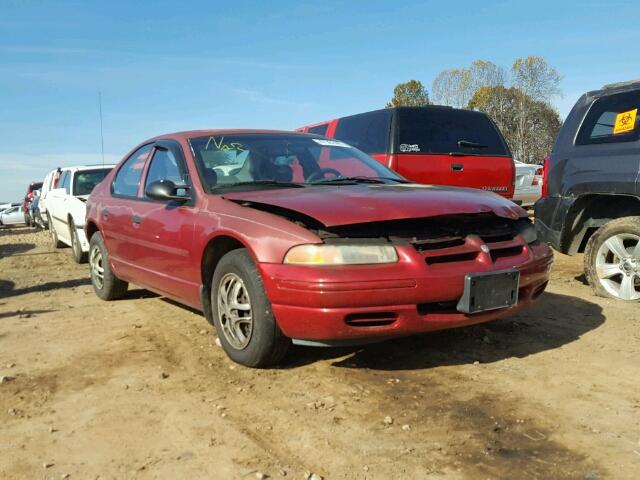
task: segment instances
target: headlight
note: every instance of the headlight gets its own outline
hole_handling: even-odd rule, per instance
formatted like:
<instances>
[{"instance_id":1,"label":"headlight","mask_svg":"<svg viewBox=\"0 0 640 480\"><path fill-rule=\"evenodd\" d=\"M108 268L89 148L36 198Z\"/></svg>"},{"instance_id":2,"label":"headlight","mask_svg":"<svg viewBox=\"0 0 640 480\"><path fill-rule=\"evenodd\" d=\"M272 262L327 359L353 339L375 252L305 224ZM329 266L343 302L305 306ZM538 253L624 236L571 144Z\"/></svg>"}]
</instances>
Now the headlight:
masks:
<instances>
[{"instance_id":1,"label":"headlight","mask_svg":"<svg viewBox=\"0 0 640 480\"><path fill-rule=\"evenodd\" d=\"M289 250L285 256L284 261L285 264L305 265L353 265L393 263L398 261L397 253L394 247L390 245L339 245L317 244L308 244L294 247Z\"/></svg>"},{"instance_id":2,"label":"headlight","mask_svg":"<svg viewBox=\"0 0 640 480\"><path fill-rule=\"evenodd\" d=\"M517 222L516 227L517 232L522 235L525 240L527 244L531 244L537 240L537 234L534 225L530 221L525 219Z\"/></svg>"}]
</instances>

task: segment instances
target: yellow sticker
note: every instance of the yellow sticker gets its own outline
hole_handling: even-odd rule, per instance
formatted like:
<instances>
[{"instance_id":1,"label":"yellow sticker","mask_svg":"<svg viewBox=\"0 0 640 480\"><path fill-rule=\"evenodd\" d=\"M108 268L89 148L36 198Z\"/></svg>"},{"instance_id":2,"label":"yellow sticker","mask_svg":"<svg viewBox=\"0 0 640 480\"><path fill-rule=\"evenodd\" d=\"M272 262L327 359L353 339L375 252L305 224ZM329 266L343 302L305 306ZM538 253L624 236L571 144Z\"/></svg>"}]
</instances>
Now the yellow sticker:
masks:
<instances>
[{"instance_id":1,"label":"yellow sticker","mask_svg":"<svg viewBox=\"0 0 640 480\"><path fill-rule=\"evenodd\" d=\"M613 134L617 134L629 132L635 129L636 118L638 109L635 109L619 113L616 116L613 132Z\"/></svg>"}]
</instances>

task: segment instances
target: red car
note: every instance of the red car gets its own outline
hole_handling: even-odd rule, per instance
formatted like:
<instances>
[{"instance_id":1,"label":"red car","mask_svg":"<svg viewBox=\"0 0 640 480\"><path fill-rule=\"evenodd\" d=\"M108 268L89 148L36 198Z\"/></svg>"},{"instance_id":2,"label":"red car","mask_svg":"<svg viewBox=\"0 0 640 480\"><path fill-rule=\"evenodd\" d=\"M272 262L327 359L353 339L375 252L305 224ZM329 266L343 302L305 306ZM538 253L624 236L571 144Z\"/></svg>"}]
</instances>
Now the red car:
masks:
<instances>
[{"instance_id":1,"label":"red car","mask_svg":"<svg viewBox=\"0 0 640 480\"><path fill-rule=\"evenodd\" d=\"M370 155L386 166L408 179L419 183L470 187L494 192L512 200L514 194L515 172L514 162L505 140L494 122L485 113L442 106L388 108L335 119L300 128L298 131L317 134L343 141Z\"/></svg>"},{"instance_id":2,"label":"red car","mask_svg":"<svg viewBox=\"0 0 640 480\"><path fill-rule=\"evenodd\" d=\"M290 132L213 130L164 135L144 142L129 153L93 192L87 203L86 235L90 240L89 258L92 283L98 296L106 301L124 295L129 281L200 310L214 324L226 353L235 361L248 366L266 366L280 361L290 343L325 345L365 342L495 320L523 309L545 290L552 261L550 248L536 241L535 231L524 210L495 194L469 189L413 184L348 144L315 135Z\"/></svg>"}]
</instances>

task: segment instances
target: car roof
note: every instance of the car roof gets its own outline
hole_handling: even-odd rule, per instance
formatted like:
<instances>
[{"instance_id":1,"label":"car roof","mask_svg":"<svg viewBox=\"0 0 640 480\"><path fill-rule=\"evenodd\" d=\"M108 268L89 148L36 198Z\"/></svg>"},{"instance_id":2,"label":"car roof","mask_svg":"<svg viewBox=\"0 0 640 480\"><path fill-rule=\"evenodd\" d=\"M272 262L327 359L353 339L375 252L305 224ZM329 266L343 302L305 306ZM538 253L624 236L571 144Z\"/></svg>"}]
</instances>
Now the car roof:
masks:
<instances>
[{"instance_id":1,"label":"car roof","mask_svg":"<svg viewBox=\"0 0 640 480\"><path fill-rule=\"evenodd\" d=\"M117 165L113 164L94 164L92 165L73 166L65 167L61 167L60 170L78 171L89 170L94 170L104 168L108 168L112 169Z\"/></svg>"},{"instance_id":2,"label":"car roof","mask_svg":"<svg viewBox=\"0 0 640 480\"><path fill-rule=\"evenodd\" d=\"M637 80L633 80L608 84L599 89L590 91L585 94L588 96L598 97L610 95L627 91L631 91L640 89L640 79L635 79Z\"/></svg>"},{"instance_id":3,"label":"car roof","mask_svg":"<svg viewBox=\"0 0 640 480\"><path fill-rule=\"evenodd\" d=\"M187 139L197 137L220 135L260 134L291 135L296 135L305 136L309 134L286 130L247 129L205 129L203 130L197 130L183 131L172 133L164 134L151 138L144 142L145 143L163 139Z\"/></svg>"}]
</instances>

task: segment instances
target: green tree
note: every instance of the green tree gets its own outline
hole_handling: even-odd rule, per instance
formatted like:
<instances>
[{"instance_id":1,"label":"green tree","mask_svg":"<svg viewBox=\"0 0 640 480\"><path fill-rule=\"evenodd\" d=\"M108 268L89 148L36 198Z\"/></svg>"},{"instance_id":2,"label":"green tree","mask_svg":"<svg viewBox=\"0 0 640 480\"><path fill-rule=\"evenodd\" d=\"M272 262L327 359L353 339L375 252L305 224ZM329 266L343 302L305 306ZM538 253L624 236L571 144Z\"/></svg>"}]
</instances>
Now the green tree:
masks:
<instances>
[{"instance_id":1,"label":"green tree","mask_svg":"<svg viewBox=\"0 0 640 480\"><path fill-rule=\"evenodd\" d=\"M535 100L519 89L514 87L496 86L492 87L481 87L477 89L467 108L484 112L492 118L500 129L512 151L515 159L528 163L539 163L544 157L550 153L561 125L561 120L556 110L547 102Z\"/></svg>"},{"instance_id":2,"label":"green tree","mask_svg":"<svg viewBox=\"0 0 640 480\"><path fill-rule=\"evenodd\" d=\"M400 106L420 106L429 105L430 103L428 92L421 82L417 80L410 80L410 81L396 85L393 97L390 102L386 103L386 108L390 108Z\"/></svg>"}]
</instances>

